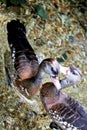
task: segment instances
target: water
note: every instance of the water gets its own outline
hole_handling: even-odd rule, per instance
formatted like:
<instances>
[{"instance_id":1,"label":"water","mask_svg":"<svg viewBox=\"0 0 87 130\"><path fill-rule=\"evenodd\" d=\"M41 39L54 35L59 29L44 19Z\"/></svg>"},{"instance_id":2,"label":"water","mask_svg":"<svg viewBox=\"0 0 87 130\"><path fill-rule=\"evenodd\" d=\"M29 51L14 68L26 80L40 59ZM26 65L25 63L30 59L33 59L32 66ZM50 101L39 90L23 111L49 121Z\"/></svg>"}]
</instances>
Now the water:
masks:
<instances>
[{"instance_id":1,"label":"water","mask_svg":"<svg viewBox=\"0 0 87 130\"><path fill-rule=\"evenodd\" d=\"M86 3L83 6L80 1L76 3L72 0L71 3L62 1L63 2L52 1L46 0L48 1L41 1L39 0L35 2L34 0L28 2L29 5L21 7L22 8L16 7L10 7L6 9L4 5L0 5L0 53L1 51L0 60L0 87L1 85L0 92L0 129L3 130L37 130L50 130L49 125L51 121L50 117L49 117L44 109L40 99L39 93L31 99L36 101L36 103L38 107L36 107L36 112L38 112L38 114L32 113L32 110L35 111L35 107L33 106L29 106L27 102L22 100L19 95L18 92L13 89L9 88L6 84L6 78L4 68L5 64L9 67L10 72L12 76L12 74L14 70L11 61L8 44L7 39L7 32L6 28L7 22L8 22L13 19L19 18L21 22L24 22L27 32L27 37L30 43L34 49L40 61L43 59L48 57L59 58L60 64L65 65L63 66L78 65L81 69L83 74L81 83L80 84L76 86L72 86L63 90L65 92L72 96L83 105L86 109L87 111L87 55L87 10L85 5ZM43 6L50 18L49 20L44 20L36 13L32 11L32 8L34 4L39 4L39 3ZM45 78L43 82L47 82L50 80L49 77L45 77ZM60 76L61 79L64 76ZM5 58L5 62L4 61Z\"/></svg>"}]
</instances>

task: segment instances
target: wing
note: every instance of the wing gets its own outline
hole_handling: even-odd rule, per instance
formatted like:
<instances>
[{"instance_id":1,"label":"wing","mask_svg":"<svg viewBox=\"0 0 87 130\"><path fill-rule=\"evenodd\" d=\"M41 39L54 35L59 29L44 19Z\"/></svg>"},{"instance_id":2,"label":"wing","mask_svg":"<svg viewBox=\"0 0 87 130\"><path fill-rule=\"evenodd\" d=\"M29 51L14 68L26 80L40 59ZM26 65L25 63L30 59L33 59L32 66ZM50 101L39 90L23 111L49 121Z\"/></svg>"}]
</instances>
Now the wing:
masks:
<instances>
[{"instance_id":1,"label":"wing","mask_svg":"<svg viewBox=\"0 0 87 130\"><path fill-rule=\"evenodd\" d=\"M41 90L41 99L43 103L45 108L49 114L52 118L55 123L63 129L70 129L75 130L73 129L78 130L87 130L87 113L84 109L83 106L79 105L81 104L79 103L73 98L66 94L61 92L61 90L59 93L55 86L51 83L47 83L45 84L44 84Z\"/></svg>"},{"instance_id":2,"label":"wing","mask_svg":"<svg viewBox=\"0 0 87 130\"><path fill-rule=\"evenodd\" d=\"M24 80L25 79L30 78L36 75L38 69L39 63L38 65L38 60L34 52L34 51L30 45L26 37L26 32L25 28L23 24L18 21L20 20L13 20L7 24L8 37L8 41L11 51L12 58L14 63L14 66L17 72L17 74L20 78L20 79Z\"/></svg>"}]
</instances>

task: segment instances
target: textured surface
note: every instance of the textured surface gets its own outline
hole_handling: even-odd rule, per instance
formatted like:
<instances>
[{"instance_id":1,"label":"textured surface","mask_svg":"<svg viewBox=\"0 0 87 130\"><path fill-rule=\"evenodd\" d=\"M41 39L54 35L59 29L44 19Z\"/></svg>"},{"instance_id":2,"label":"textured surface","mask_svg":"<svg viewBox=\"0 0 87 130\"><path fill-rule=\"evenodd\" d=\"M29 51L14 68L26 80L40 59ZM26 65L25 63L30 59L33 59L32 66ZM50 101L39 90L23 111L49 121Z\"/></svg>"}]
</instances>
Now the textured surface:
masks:
<instances>
[{"instance_id":1,"label":"textured surface","mask_svg":"<svg viewBox=\"0 0 87 130\"><path fill-rule=\"evenodd\" d=\"M19 18L25 25L27 32L27 37L32 46L36 53L40 61L44 58L48 57L52 57L61 58L62 56L61 64L68 66L73 64L75 65L79 65L83 73L83 76L81 84L74 88L68 88L64 90L67 93L71 95L87 108L87 54L87 8L86 1L84 4L84 0L79 0L76 4L74 0L72 0L69 2L62 0L62 3L58 0L46 0L45 2L40 0L28 0L28 4L25 8L25 6L21 7L10 7L6 9L4 4L0 5L0 54L1 52L0 59L0 88L1 86L0 93L0 103L2 107L0 109L0 129L5 129L3 130L12 129L19 129L23 128L25 130L29 129L29 128L33 130L50 130L49 125L51 120L45 112L40 100L39 95L39 94L35 97L33 99L38 101L37 105L41 106L39 107L41 115L37 115L39 116L35 119L27 120L31 118L26 118L26 117L31 115L29 112L29 108L28 104L24 103L23 102L21 107L20 104L20 98L16 95L18 95L16 91L9 89L5 86L6 82L5 83L4 59L9 68L11 76L13 77L14 68L12 66L9 49L7 41L7 35L6 28L7 22L8 22L13 19ZM34 10L32 6L40 4L46 11L49 17L49 20L43 20ZM44 80L44 82L45 82L49 80L47 76ZM31 109L35 110L34 107ZM62 78L63 76L59 77Z\"/></svg>"}]
</instances>

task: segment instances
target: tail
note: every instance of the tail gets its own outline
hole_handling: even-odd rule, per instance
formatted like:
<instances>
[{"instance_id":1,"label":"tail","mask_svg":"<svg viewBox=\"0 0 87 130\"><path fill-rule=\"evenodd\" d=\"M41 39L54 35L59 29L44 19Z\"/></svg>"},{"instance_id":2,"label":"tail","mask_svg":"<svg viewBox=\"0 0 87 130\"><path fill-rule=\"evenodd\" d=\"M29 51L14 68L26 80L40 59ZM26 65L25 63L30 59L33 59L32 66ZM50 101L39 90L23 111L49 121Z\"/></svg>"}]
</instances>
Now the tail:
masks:
<instances>
[{"instance_id":1,"label":"tail","mask_svg":"<svg viewBox=\"0 0 87 130\"><path fill-rule=\"evenodd\" d=\"M34 61L36 63L33 63L37 65L36 66L38 65L38 61L33 49L32 48L29 43L26 37L26 30L23 24L19 22L21 21L18 20L12 20L11 22L7 23L7 27L8 35L7 33L8 37L8 41L11 51L12 58L14 63L14 66L17 71L18 75L21 79L32 77L31 74L31 72L27 72L30 70L28 69L30 68L26 67L30 65L30 62ZM27 73L27 75L23 77L23 75L26 75L23 73Z\"/></svg>"}]
</instances>

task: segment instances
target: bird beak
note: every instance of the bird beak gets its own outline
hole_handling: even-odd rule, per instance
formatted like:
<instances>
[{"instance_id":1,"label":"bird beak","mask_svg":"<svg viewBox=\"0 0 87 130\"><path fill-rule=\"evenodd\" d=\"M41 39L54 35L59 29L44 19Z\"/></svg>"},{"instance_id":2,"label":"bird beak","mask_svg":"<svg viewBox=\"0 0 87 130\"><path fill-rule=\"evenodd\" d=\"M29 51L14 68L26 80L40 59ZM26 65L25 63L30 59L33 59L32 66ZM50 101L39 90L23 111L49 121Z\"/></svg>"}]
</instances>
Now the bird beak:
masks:
<instances>
[{"instance_id":1,"label":"bird beak","mask_svg":"<svg viewBox=\"0 0 87 130\"><path fill-rule=\"evenodd\" d=\"M65 67L59 64L60 69L60 73L64 73L62 74L67 75L70 71L70 67Z\"/></svg>"}]
</instances>

